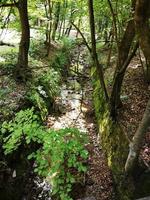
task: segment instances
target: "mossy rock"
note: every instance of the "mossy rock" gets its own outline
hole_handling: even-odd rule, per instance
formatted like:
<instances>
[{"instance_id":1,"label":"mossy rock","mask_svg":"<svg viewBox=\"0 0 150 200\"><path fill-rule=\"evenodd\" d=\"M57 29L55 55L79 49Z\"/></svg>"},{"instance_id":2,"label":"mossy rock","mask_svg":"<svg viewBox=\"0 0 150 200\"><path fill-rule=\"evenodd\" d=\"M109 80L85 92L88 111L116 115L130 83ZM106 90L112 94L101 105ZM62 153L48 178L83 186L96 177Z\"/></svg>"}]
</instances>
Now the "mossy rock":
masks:
<instances>
[{"instance_id":1,"label":"mossy rock","mask_svg":"<svg viewBox=\"0 0 150 200\"><path fill-rule=\"evenodd\" d=\"M94 77L93 85L94 87L94 91L93 95L95 110L98 125L100 142L101 146L107 157L108 165L112 172L113 177L114 179L115 187L117 195L117 200L132 200L133 198L133 193L134 189L133 182L131 178L132 177L126 177L125 174L124 168L128 153L128 147L129 145L125 135L119 124L115 123L112 122L109 116L109 108L107 104L105 103L103 94L100 88L100 83L97 79L97 77Z\"/></svg>"}]
</instances>

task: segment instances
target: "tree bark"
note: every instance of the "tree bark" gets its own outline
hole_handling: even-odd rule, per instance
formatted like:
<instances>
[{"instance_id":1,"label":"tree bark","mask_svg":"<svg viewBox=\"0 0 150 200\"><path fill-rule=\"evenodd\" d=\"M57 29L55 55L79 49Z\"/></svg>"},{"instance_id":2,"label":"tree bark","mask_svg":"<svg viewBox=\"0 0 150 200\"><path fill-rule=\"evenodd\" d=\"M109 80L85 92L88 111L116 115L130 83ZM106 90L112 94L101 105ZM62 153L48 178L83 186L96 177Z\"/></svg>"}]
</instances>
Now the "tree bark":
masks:
<instances>
[{"instance_id":1,"label":"tree bark","mask_svg":"<svg viewBox=\"0 0 150 200\"><path fill-rule=\"evenodd\" d=\"M149 25L150 9L150 1L148 0L137 0L136 4L135 15L134 20L135 18L136 31L138 35L139 39L139 43L142 50L146 59L147 63L147 69L146 74L147 80L150 84L150 29Z\"/></svg>"},{"instance_id":2,"label":"tree bark","mask_svg":"<svg viewBox=\"0 0 150 200\"><path fill-rule=\"evenodd\" d=\"M21 39L19 47L18 62L16 68L16 73L15 71L16 77L17 79L21 81L25 82L27 77L28 63L28 54L30 42L30 31L28 18L27 1L28 0L19 0L17 6L19 12L21 27Z\"/></svg>"},{"instance_id":3,"label":"tree bark","mask_svg":"<svg viewBox=\"0 0 150 200\"><path fill-rule=\"evenodd\" d=\"M125 65L126 62L130 56L129 53L132 46L133 41L135 36L135 26L134 21L132 18L128 23L122 39L118 47L118 54L116 70L115 71L113 84L110 101L110 114L113 120L116 120L117 112L117 108L121 107L122 104L120 99L121 89L125 73L128 66L129 65ZM135 8L135 0L133 0L132 3L132 10L136 9ZM121 69L124 68L123 70ZM122 71L121 73L119 72Z\"/></svg>"},{"instance_id":4,"label":"tree bark","mask_svg":"<svg viewBox=\"0 0 150 200\"><path fill-rule=\"evenodd\" d=\"M132 173L136 167L137 165L139 154L142 146L142 142L144 138L144 136L146 132L150 126L150 100L149 100L144 114L143 117L143 118L135 134L131 143L130 144L130 149L128 157L125 165L125 169L126 173Z\"/></svg>"},{"instance_id":5,"label":"tree bark","mask_svg":"<svg viewBox=\"0 0 150 200\"><path fill-rule=\"evenodd\" d=\"M106 101L108 102L109 99L106 87L104 80L103 67L99 62L96 48L95 30L95 24L94 13L93 4L93 0L88 0L89 16L90 27L91 35L92 51L92 58L96 68L97 73L99 77L100 82L102 90L104 93Z\"/></svg>"},{"instance_id":6,"label":"tree bark","mask_svg":"<svg viewBox=\"0 0 150 200\"><path fill-rule=\"evenodd\" d=\"M88 49L91 55L92 52L92 49L91 48L86 40L86 39L83 34L79 28L80 27L77 27L72 21L71 23L75 28L79 34L80 34L82 38L84 43Z\"/></svg>"},{"instance_id":7,"label":"tree bark","mask_svg":"<svg viewBox=\"0 0 150 200\"><path fill-rule=\"evenodd\" d=\"M45 13L48 20L46 27L46 43L45 41L47 48L47 55L49 56L51 41L52 26L52 14L53 6L53 2L50 1L52 0L46 0L44 4L45 8Z\"/></svg>"},{"instance_id":8,"label":"tree bark","mask_svg":"<svg viewBox=\"0 0 150 200\"><path fill-rule=\"evenodd\" d=\"M109 5L112 16L113 20L113 30L114 28L113 32L114 30L114 34L116 41L118 47L119 44L118 37L118 33L116 19L116 15L113 9L113 8L112 4L110 0L106 0L108 1L108 5Z\"/></svg>"},{"instance_id":9,"label":"tree bark","mask_svg":"<svg viewBox=\"0 0 150 200\"><path fill-rule=\"evenodd\" d=\"M53 30L52 37L53 41L55 41L56 31L58 27L59 20L60 10L60 2L57 2L56 5L56 9L54 21L53 26Z\"/></svg>"}]
</instances>

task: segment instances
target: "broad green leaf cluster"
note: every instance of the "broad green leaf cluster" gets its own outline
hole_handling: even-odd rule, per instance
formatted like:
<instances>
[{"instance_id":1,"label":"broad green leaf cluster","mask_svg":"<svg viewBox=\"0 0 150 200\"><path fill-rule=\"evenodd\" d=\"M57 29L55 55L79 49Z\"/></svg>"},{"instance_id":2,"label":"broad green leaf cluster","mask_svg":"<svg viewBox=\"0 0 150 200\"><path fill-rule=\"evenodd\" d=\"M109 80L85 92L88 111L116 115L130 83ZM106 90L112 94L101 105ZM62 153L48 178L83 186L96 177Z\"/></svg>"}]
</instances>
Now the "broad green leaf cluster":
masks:
<instances>
[{"instance_id":1,"label":"broad green leaf cluster","mask_svg":"<svg viewBox=\"0 0 150 200\"><path fill-rule=\"evenodd\" d=\"M74 128L70 128L62 129L57 131L49 129L49 130L45 129L40 123L38 117L34 112L34 108L31 108L17 113L14 119L9 122L4 122L2 126L1 131L4 136L4 142L3 147L5 151L5 154L10 154L17 150L20 145L31 145L34 143L40 144L40 148L28 155L28 159L31 159L35 161L35 170L41 177L46 177L52 186L53 190L52 193L58 197L62 200L71 200L70 192L71 192L73 184L81 179L81 175L85 173L87 169L84 163L88 157L88 153L84 146L87 142L87 137L86 139L85 133L80 133L80 131ZM9 133L6 137L5 135Z\"/></svg>"}]
</instances>

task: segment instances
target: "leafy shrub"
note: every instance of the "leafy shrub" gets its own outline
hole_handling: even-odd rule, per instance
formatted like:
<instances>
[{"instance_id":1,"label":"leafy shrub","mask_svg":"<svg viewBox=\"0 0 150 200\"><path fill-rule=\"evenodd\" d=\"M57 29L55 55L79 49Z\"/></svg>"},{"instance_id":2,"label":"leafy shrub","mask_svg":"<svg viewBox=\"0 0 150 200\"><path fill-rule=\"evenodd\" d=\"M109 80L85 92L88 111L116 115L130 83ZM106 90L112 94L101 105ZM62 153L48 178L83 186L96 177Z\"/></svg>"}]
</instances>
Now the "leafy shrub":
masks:
<instances>
[{"instance_id":1,"label":"leafy shrub","mask_svg":"<svg viewBox=\"0 0 150 200\"><path fill-rule=\"evenodd\" d=\"M47 130L39 123L37 115L34 114L34 108L18 112L14 120L9 122L4 122L1 129L2 133L9 132L10 134L4 139L4 143L3 147L5 150L5 154L13 153L23 142L29 144L33 142L41 144L41 148L40 148L35 152L31 153L28 157L28 159L34 159L36 164L35 172L42 176L47 178L52 186L53 190L53 194L57 195L58 198L62 200L71 200L70 193L73 184L78 180L82 173L86 172L86 168L83 162L88 158L88 153L84 147L87 141L86 137L84 133L80 133L78 129L70 128L62 129L57 131L53 130Z\"/></svg>"},{"instance_id":2,"label":"leafy shrub","mask_svg":"<svg viewBox=\"0 0 150 200\"><path fill-rule=\"evenodd\" d=\"M55 55L55 58L51 65L52 65L53 68L62 72L65 68L65 65L69 64L68 63L68 59L65 52L60 51L56 53L58 54Z\"/></svg>"},{"instance_id":3,"label":"leafy shrub","mask_svg":"<svg viewBox=\"0 0 150 200\"><path fill-rule=\"evenodd\" d=\"M36 160L37 162L37 166L36 170L40 175L47 176L47 178L51 180L50 181L53 187L53 194L55 194L59 195L60 199L64 200L68 200L71 199L69 195L69 191L70 192L72 188L72 184L76 182L79 177L80 174L81 177L81 173L86 171L86 167L83 165L83 161L87 159L88 155L87 151L84 148L85 140L85 136L84 134L79 132L79 130L71 128L65 128L67 129L62 129L58 131L50 130L49 129L49 134L45 135L44 141L43 148L32 155Z\"/></svg>"},{"instance_id":4,"label":"leafy shrub","mask_svg":"<svg viewBox=\"0 0 150 200\"><path fill-rule=\"evenodd\" d=\"M48 97L53 98L57 96L58 94L59 96L60 88L60 74L56 71L53 69L51 69L47 72L42 74L38 79L37 83L42 86L43 86L44 91L45 91L48 96Z\"/></svg>"},{"instance_id":5,"label":"leafy shrub","mask_svg":"<svg viewBox=\"0 0 150 200\"><path fill-rule=\"evenodd\" d=\"M16 114L15 119L8 122L5 121L2 125L1 131L4 135L5 132L9 132L9 134L4 140L4 144L3 146L5 150L5 154L7 154L11 153L19 147L22 143L25 138L25 141L28 145L31 141L32 139L33 143L35 141L39 143L41 143L43 134L45 132L43 128L40 124L38 120L38 116L33 113L33 109L34 111L33 107L32 109L22 110Z\"/></svg>"},{"instance_id":6,"label":"leafy shrub","mask_svg":"<svg viewBox=\"0 0 150 200\"><path fill-rule=\"evenodd\" d=\"M72 39L67 37L63 37L62 40L62 50L65 51L69 51L74 47L75 43L76 42Z\"/></svg>"},{"instance_id":7,"label":"leafy shrub","mask_svg":"<svg viewBox=\"0 0 150 200\"><path fill-rule=\"evenodd\" d=\"M41 55L43 52L43 55L46 53L41 51L44 49L45 49L44 42L45 41L40 39L40 40L31 39L30 43L29 54L31 57L36 58L37 58L37 56Z\"/></svg>"},{"instance_id":8,"label":"leafy shrub","mask_svg":"<svg viewBox=\"0 0 150 200\"><path fill-rule=\"evenodd\" d=\"M68 70L66 69L69 62L70 62L71 50L75 44L73 40L69 39L70 38L63 37L61 41L61 49L58 50L52 63L51 64L54 69L57 69L61 71L59 72L65 72Z\"/></svg>"},{"instance_id":9,"label":"leafy shrub","mask_svg":"<svg viewBox=\"0 0 150 200\"><path fill-rule=\"evenodd\" d=\"M59 73L53 70L54 69L49 69L49 71L44 73L41 75L36 79L35 80L32 85L29 85L29 90L26 95L26 99L32 103L32 105L40 111L40 113L42 120L45 120L54 101L55 97L59 95L60 91L60 77Z\"/></svg>"},{"instance_id":10,"label":"leafy shrub","mask_svg":"<svg viewBox=\"0 0 150 200\"><path fill-rule=\"evenodd\" d=\"M10 74L14 72L16 64L16 59L17 55L16 48L12 47L11 48L7 46L6 48L5 46L3 51L2 49L1 56L2 54L2 59L4 59L4 61L1 61L0 59L0 64L2 73L6 74Z\"/></svg>"},{"instance_id":11,"label":"leafy shrub","mask_svg":"<svg viewBox=\"0 0 150 200\"><path fill-rule=\"evenodd\" d=\"M37 88L32 86L32 89L29 90L26 95L26 100L30 102L34 107L35 105L36 110L39 111L42 120L44 121L46 118L49 112L48 111L48 107L49 107L48 103L48 99L43 97L44 96L40 95L39 90L38 92Z\"/></svg>"}]
</instances>

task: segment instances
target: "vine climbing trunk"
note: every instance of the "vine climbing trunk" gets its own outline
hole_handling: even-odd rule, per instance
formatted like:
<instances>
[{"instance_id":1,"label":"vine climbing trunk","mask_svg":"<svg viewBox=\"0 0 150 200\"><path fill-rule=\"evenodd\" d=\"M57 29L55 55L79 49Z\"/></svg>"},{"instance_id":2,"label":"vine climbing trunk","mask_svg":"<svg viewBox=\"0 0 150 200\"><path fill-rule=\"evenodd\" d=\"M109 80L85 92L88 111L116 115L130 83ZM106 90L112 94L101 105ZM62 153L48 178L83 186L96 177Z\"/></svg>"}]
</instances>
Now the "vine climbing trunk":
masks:
<instances>
[{"instance_id":1,"label":"vine climbing trunk","mask_svg":"<svg viewBox=\"0 0 150 200\"><path fill-rule=\"evenodd\" d=\"M107 101L108 103L109 99L106 87L104 80L103 67L99 62L96 48L95 30L95 24L94 13L93 4L93 0L88 0L89 16L90 27L91 35L92 50L91 55L92 53L92 58L95 65L96 69L100 82L102 90L105 96L106 101Z\"/></svg>"},{"instance_id":2,"label":"vine climbing trunk","mask_svg":"<svg viewBox=\"0 0 150 200\"><path fill-rule=\"evenodd\" d=\"M16 73L15 71L16 77L19 81L21 81L25 82L27 78L28 62L28 54L30 42L30 31L28 17L27 0L19 0L17 6L19 12L21 28L21 39L19 47L18 62L16 68Z\"/></svg>"}]
</instances>

